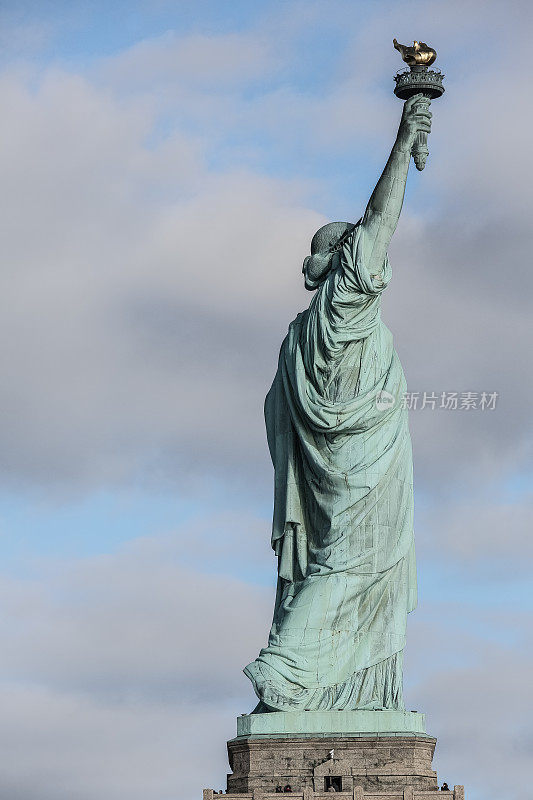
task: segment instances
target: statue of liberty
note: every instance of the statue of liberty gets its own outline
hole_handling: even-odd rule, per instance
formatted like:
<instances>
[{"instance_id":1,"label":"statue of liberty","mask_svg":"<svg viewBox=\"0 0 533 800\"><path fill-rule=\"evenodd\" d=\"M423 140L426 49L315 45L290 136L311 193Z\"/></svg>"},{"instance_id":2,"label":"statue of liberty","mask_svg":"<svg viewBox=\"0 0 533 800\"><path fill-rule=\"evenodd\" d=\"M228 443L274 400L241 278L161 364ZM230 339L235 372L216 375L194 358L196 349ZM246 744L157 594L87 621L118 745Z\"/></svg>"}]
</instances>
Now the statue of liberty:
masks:
<instances>
[{"instance_id":1,"label":"statue of liberty","mask_svg":"<svg viewBox=\"0 0 533 800\"><path fill-rule=\"evenodd\" d=\"M245 670L260 700L256 711L403 710L402 664L407 614L416 607L416 578L413 529L413 489L411 445L404 402L405 378L388 329L380 319L381 295L392 277L387 251L401 212L411 152L417 136L430 132L431 115L420 94L406 100L394 147L359 223L336 222L325 225L312 237L311 252L302 265L306 287L315 293L308 308L293 320L281 348L277 373L266 399L265 410L268 443L275 470L275 493L272 544L278 558L278 583L273 621L267 646Z\"/></svg>"}]
</instances>

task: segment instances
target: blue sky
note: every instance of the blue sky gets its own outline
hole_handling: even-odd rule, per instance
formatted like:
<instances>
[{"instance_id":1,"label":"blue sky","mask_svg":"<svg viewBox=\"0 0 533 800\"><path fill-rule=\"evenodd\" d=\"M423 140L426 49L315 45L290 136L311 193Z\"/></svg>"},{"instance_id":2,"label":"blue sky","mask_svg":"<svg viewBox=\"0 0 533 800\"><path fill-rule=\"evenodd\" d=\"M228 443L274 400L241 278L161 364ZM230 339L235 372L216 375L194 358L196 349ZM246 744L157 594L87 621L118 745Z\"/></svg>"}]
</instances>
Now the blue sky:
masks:
<instances>
[{"instance_id":1,"label":"blue sky","mask_svg":"<svg viewBox=\"0 0 533 800\"><path fill-rule=\"evenodd\" d=\"M0 774L0 795L40 800L198 797L202 786L221 786L226 772L224 742L234 734L235 717L255 704L242 668L265 642L271 615L275 564L269 544L272 480L261 409L288 323L310 299L301 284L301 264L313 232L329 219L358 219L387 157L401 110L391 77L402 64L390 41L421 37L436 47L447 93L436 103L425 172L410 171L404 211L390 250L394 278L384 299L383 317L392 331L412 392L498 391L495 411L412 410L410 420L414 451L420 605L409 621L405 692L410 705L427 712L428 730L439 738L437 762L440 779L466 785L470 800L522 800L529 773L531 503L530 236L529 81L528 3L517 2L286 2L4 3L0 5L0 98L4 112L0 133L3 313L0 522L3 663L0 668L5 768Z\"/></svg>"}]
</instances>

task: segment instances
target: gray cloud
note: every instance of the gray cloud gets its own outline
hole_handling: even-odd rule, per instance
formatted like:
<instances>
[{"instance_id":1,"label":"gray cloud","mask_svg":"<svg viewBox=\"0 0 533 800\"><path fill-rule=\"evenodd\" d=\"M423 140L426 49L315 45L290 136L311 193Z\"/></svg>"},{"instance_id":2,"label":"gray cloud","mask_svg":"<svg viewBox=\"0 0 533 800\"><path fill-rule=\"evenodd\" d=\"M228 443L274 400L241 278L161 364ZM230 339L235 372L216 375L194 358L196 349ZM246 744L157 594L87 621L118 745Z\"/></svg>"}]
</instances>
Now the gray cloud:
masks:
<instances>
[{"instance_id":1,"label":"gray cloud","mask_svg":"<svg viewBox=\"0 0 533 800\"><path fill-rule=\"evenodd\" d=\"M245 102L240 95L244 83L271 73L277 49L264 31L244 35L240 49L232 36L177 40L173 35L143 43L102 64L97 83L56 70L47 73L35 91L30 91L20 73L4 72L0 88L10 112L0 136L5 214L4 323L12 344L3 357L2 469L6 483L88 488L155 472L193 480L197 469L223 473L229 463L237 476L265 483L270 478L261 419L261 403L274 371L277 350L289 320L310 299L301 289L299 267L310 236L325 218L304 206L307 194L319 187L234 170L218 175L206 170L205 159L212 142L236 129L252 138L259 127L271 126L272 136L301 131L316 149L368 146L371 132L391 129L398 109L363 84L369 49L384 23L371 20L356 32L353 64L344 63L337 89L302 96L286 88ZM396 275L385 302L385 318L394 332L412 390L499 391L499 409L492 414L412 414L415 453L423 488L496 477L527 458L528 398L532 388L526 364L530 325L527 307L529 227L527 120L513 132L511 148L506 115L493 112L513 78L516 98L529 71L517 49L512 65L499 51L480 77L467 54L450 56L454 29L452 8L442 31L443 55L451 61L448 92L436 108L430 161L424 175L411 177L406 209L391 250ZM197 138L174 127L171 136L145 147L168 97L150 100L133 76L142 72L149 88L165 73L189 86L182 116L210 123ZM484 30L473 31L474 14L465 16L459 42L472 33L481 42ZM225 110L212 90L211 78L227 88ZM356 204L364 202L363 185L355 181ZM387 5L390 25L396 25L399 11ZM200 78L196 88L186 79L191 70ZM235 51L248 66L238 73ZM119 96L127 83L132 90L127 100Z\"/></svg>"},{"instance_id":2,"label":"gray cloud","mask_svg":"<svg viewBox=\"0 0 533 800\"><path fill-rule=\"evenodd\" d=\"M443 559L448 562L461 564L463 568L486 572L496 581L505 580L511 575L518 579L529 574L533 552L530 530L530 523L533 510L531 494L521 493L501 497L489 491L451 501L447 498L435 500L418 511L418 540L425 557L429 559Z\"/></svg>"},{"instance_id":3,"label":"gray cloud","mask_svg":"<svg viewBox=\"0 0 533 800\"><path fill-rule=\"evenodd\" d=\"M240 530L230 517L204 519L171 536L147 538L130 543L117 554L81 560L34 562L34 578L26 580L1 579L0 588L3 610L0 626L5 655L0 670L0 694L4 711L0 735L7 762L0 776L0 795L57 799L77 796L89 800L105 797L177 797L193 800L204 784L222 786L226 770L225 741L234 734L236 710L246 712L254 705L253 692L241 670L264 642L271 611L273 588L258 589L249 578L257 559L253 552L247 557L241 541L253 531L254 520L240 518ZM225 571L225 556L204 535L216 525L228 549L239 534L241 555L230 565L233 571L240 560L242 577L233 577ZM203 572L186 561L188 549L192 559L204 542ZM185 533L193 541L187 548Z\"/></svg>"},{"instance_id":4,"label":"gray cloud","mask_svg":"<svg viewBox=\"0 0 533 800\"><path fill-rule=\"evenodd\" d=\"M222 787L227 768L224 744L234 734L235 714L248 711L254 703L252 691L240 670L264 642L270 619L273 589L256 587L257 566L268 561L261 521L227 515L201 519L171 534L132 541L115 554L88 559L34 562L32 580L3 579L0 585L3 612L0 631L4 654L0 671L0 694L4 711L0 736L6 757L0 780L0 794L10 795L16 785L18 798L68 798L74 794L87 800L105 797L175 797L193 800L203 785ZM464 572L480 602L466 605L444 572L441 579L446 591L439 602L425 597L410 621L406 669L408 706L426 712L429 732L439 737L438 764L441 779L464 784L489 800L497 800L504 788L509 800L521 800L527 774L531 734L528 716L528 665L531 655L526 613L518 614L502 585L488 579L474 562ZM486 590L499 594L498 603L485 604L481 598ZM225 549L240 554L231 562Z\"/></svg>"},{"instance_id":5,"label":"gray cloud","mask_svg":"<svg viewBox=\"0 0 533 800\"><path fill-rule=\"evenodd\" d=\"M505 604L505 592L500 592L501 610L474 615L464 604L457 604L447 597L441 606L426 604L423 619L411 626L407 668L426 665L423 676L419 672L409 693L417 708L426 712L428 731L439 738L435 762L440 778L451 784L465 784L470 797L496 800L503 795L511 800L521 800L528 782L527 767L531 751L531 728L529 711L532 699L528 664L531 657L531 643L527 616L518 614L511 604Z\"/></svg>"},{"instance_id":6,"label":"gray cloud","mask_svg":"<svg viewBox=\"0 0 533 800\"><path fill-rule=\"evenodd\" d=\"M3 71L0 98L8 113L0 131L4 233L2 395L0 466L5 487L33 487L66 494L141 480L145 485L201 493L214 475L236 496L253 486L265 503L271 497L271 474L262 425L262 404L288 322L310 299L301 286L300 264L312 233L345 199L332 199L338 180L319 173L314 182L266 177L256 168L208 168L220 141L247 164L260 163L258 130L285 153L336 161L360 149L377 165L399 112L381 88L397 66L393 50L378 67L374 54L392 34L409 39L415 22L434 37L447 77L447 93L436 107L426 172L410 176L406 208L390 252L395 276L385 300L384 317L394 334L412 391L499 391L496 412L413 412L411 416L419 507L417 532L422 571L439 572L441 604L424 597L410 624L407 691L413 706L427 711L429 731L438 735L441 778L475 787L483 800L522 800L531 741L527 668L532 653L511 581L525 576L530 562L529 508L521 491L511 496L513 475L529 463L531 437L530 298L530 110L524 106L532 70L512 15L531 13L520 3L380 4L380 18L362 21L340 57L335 88L298 93L289 84L246 97L242 88L291 64L289 46L310 19L346 19L347 3L293 5L285 14L285 41L273 19L249 35L180 41L172 34L95 65L89 78L51 68L38 81L31 67ZM270 622L273 566L265 520L243 516L237 500L233 511L198 521L165 537L137 541L114 556L38 565L33 581L3 580L1 635L5 645L0 681L4 721L0 731L5 759L0 794L25 798L196 798L203 783L221 787L226 768L223 742L233 734L235 712L248 711L254 700L240 670L262 644ZM370 187L350 176L354 215ZM165 112L173 122L164 136Z\"/></svg>"},{"instance_id":7,"label":"gray cloud","mask_svg":"<svg viewBox=\"0 0 533 800\"><path fill-rule=\"evenodd\" d=\"M129 93L134 82L136 92L145 91L163 93L169 90L188 93L191 89L196 90L200 88L205 90L222 89L226 91L242 86L276 71L277 66L273 51L274 42L257 33L227 33L223 35L212 35L200 34L180 36L171 30L160 36L139 42L118 54L100 61L97 68L106 79Z\"/></svg>"},{"instance_id":8,"label":"gray cloud","mask_svg":"<svg viewBox=\"0 0 533 800\"><path fill-rule=\"evenodd\" d=\"M264 453L259 423L266 382L265 361L273 372L277 342L291 312L291 294L298 285L300 271L287 268L299 257L311 232L323 219L297 205L300 189L290 184L244 174L212 178L199 167L193 147L174 139L173 145L152 153L142 147L147 121L134 109L124 112L82 80L59 74L49 78L36 98L10 76L3 78L4 97L12 106L11 122L2 130L2 152L7 174L3 189L8 209L3 321L12 344L3 357L3 467L7 481L89 485L125 480L158 457L179 465L189 450L220 466L232 452L234 463L244 460L252 440ZM172 182L178 188L171 198L164 196ZM275 336L265 331L279 320ZM215 388L218 414L212 414ZM23 122L25 134L16 135Z\"/></svg>"},{"instance_id":9,"label":"gray cloud","mask_svg":"<svg viewBox=\"0 0 533 800\"><path fill-rule=\"evenodd\" d=\"M143 706L133 699L118 703L99 703L88 697L31 686L19 688L8 685L0 690L4 715L0 735L6 761L0 780L0 787L5 796L30 800L37 796L45 800L65 800L74 796L83 800L96 800L103 797L118 800L126 795L134 800L145 798L175 798L193 800L198 797L204 783L222 788L226 770L225 741L233 735L235 722L232 713L219 704L182 706L166 701Z\"/></svg>"}]
</instances>

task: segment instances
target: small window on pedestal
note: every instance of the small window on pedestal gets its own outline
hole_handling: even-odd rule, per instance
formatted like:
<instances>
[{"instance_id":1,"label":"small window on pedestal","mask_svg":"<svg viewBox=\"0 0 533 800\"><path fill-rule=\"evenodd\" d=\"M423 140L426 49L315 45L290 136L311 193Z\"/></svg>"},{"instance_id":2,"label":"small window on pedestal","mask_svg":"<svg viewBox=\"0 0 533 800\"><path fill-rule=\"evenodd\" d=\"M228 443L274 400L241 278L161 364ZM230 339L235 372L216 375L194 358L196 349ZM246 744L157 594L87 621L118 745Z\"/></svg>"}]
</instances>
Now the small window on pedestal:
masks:
<instances>
[{"instance_id":1,"label":"small window on pedestal","mask_svg":"<svg viewBox=\"0 0 533 800\"><path fill-rule=\"evenodd\" d=\"M325 776L325 783L324 787L326 792L342 792L342 777L338 776Z\"/></svg>"}]
</instances>

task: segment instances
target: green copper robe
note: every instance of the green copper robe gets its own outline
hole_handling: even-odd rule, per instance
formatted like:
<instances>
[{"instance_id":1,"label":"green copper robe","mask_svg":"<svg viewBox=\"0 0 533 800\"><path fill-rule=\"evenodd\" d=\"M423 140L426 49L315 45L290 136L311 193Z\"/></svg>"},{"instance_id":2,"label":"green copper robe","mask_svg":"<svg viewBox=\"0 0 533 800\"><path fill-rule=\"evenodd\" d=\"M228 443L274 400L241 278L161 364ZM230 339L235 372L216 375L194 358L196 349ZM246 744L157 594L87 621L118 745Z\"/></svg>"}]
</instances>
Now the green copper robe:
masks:
<instances>
[{"instance_id":1,"label":"green copper robe","mask_svg":"<svg viewBox=\"0 0 533 800\"><path fill-rule=\"evenodd\" d=\"M405 378L388 329L380 319L381 294L392 276L387 258L379 275L371 276L366 261L365 229L358 225L333 260L333 268L316 291L308 309L295 318L282 345L277 373L264 405L268 440L275 471L275 495L272 545L279 558L279 580L273 622L267 647L244 669L261 701L271 710L403 709L402 663L407 613L416 607L416 576L414 559L412 457L406 410L404 406Z\"/></svg>"}]
</instances>

